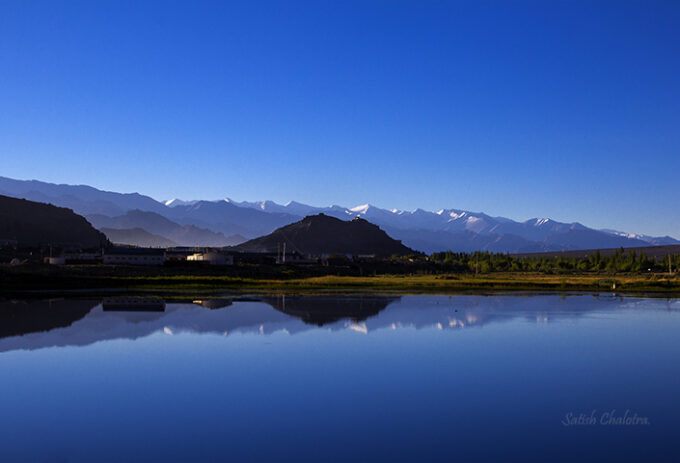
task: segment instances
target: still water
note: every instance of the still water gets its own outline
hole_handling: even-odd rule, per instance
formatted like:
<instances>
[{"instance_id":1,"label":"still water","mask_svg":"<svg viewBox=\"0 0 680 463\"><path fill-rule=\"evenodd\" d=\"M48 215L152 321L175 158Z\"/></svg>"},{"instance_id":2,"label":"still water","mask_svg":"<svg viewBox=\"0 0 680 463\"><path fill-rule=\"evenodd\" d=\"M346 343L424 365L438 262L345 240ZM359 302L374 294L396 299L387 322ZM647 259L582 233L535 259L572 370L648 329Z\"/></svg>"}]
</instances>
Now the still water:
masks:
<instances>
[{"instance_id":1,"label":"still water","mask_svg":"<svg viewBox=\"0 0 680 463\"><path fill-rule=\"evenodd\" d=\"M680 461L680 300L583 294L577 295L419 296L239 296L169 302L155 307L125 306L126 301L71 299L0 302L0 461L72 462L209 461Z\"/></svg>"}]
</instances>

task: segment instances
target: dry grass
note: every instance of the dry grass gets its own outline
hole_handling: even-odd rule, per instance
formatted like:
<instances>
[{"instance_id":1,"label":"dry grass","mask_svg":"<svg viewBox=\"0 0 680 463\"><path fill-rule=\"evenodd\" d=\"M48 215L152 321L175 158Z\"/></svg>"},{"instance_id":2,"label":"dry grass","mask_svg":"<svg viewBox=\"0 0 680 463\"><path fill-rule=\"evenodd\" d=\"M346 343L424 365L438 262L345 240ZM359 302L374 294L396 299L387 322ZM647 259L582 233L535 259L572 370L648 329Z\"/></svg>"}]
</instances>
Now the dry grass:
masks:
<instances>
[{"instance_id":1,"label":"dry grass","mask_svg":"<svg viewBox=\"0 0 680 463\"><path fill-rule=\"evenodd\" d=\"M188 276L116 278L123 287L165 288L214 288L218 287L240 289L330 289L351 290L428 291L507 290L580 290L630 292L644 291L653 292L680 292L680 278L661 274L635 275L552 275L525 273L501 273L475 276L469 275L416 275L412 276L388 275L365 277L339 276L326 276L298 279L281 280L273 279L248 279L228 277L210 277Z\"/></svg>"}]
</instances>

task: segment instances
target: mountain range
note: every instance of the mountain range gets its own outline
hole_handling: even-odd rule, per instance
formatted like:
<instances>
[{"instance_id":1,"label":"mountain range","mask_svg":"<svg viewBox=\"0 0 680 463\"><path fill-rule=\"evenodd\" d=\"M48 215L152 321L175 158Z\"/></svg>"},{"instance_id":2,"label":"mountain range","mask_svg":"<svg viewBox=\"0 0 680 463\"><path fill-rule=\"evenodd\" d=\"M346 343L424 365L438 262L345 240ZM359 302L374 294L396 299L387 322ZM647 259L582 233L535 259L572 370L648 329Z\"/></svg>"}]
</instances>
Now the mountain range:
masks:
<instances>
[{"instance_id":1,"label":"mountain range","mask_svg":"<svg viewBox=\"0 0 680 463\"><path fill-rule=\"evenodd\" d=\"M383 209L367 204L350 208L340 206L316 207L292 201L282 206L272 201L238 202L230 199L185 201L177 199L161 201L136 193L126 194L99 190L85 185L59 185L33 180L17 180L0 177L0 194L67 207L84 216L97 228L114 235L111 230L127 230L127 240L133 241L149 234L183 245L225 246L232 245L265 235L277 229L301 220L306 216L321 213L344 220L360 217L378 226L407 247L427 253L444 250L463 251L483 250L518 253L566 250L680 244L678 240L668 236L654 237L611 230L596 230L577 223L565 223L546 218L537 218L521 221L453 208L434 211L419 209L408 211Z\"/></svg>"},{"instance_id":2,"label":"mountain range","mask_svg":"<svg viewBox=\"0 0 680 463\"><path fill-rule=\"evenodd\" d=\"M223 233L191 225L181 225L157 213L133 209L122 215L111 217L100 214L89 214L85 216L91 224L105 233L112 242L144 246L160 247L183 246L201 246L220 247L236 245L246 240L246 238L237 234L226 237Z\"/></svg>"},{"instance_id":3,"label":"mountain range","mask_svg":"<svg viewBox=\"0 0 680 463\"><path fill-rule=\"evenodd\" d=\"M323 326L332 331L349 330L364 334L381 329L460 329L471 326L480 326L516 319L533 319L545 321L573 320L595 313L601 314L620 309L619 298L599 297L594 303L585 296L569 298L568 311L563 303L556 304L549 296L499 298L459 295L454 297L454 303L444 304L441 296L371 296L367 295L299 296L250 296L232 301L227 310L211 310L205 307L213 301L203 299L197 303L169 301L164 312L104 312L100 300L86 299L33 299L25 301L0 301L0 352L19 350L27 351L55 346L84 346L105 340L141 338L155 333L167 335L174 333L209 333L222 336L230 336L254 333L269 335L278 332L294 335L307 332L315 326ZM626 302L632 306L648 302L629 297Z\"/></svg>"}]
</instances>

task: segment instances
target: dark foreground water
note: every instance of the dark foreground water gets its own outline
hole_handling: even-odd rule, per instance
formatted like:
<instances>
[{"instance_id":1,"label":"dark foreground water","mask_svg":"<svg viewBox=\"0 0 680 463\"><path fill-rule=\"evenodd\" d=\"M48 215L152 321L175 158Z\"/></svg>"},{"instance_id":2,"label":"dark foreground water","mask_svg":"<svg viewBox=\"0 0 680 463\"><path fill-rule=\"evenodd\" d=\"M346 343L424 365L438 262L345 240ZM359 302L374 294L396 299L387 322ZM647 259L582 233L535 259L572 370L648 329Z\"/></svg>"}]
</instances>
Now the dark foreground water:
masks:
<instances>
[{"instance_id":1,"label":"dark foreground water","mask_svg":"<svg viewBox=\"0 0 680 463\"><path fill-rule=\"evenodd\" d=\"M224 298L168 304L159 312L127 312L124 304L103 306L101 300L0 301L0 461L115 461L460 461L680 461L680 300L586 295L505 296L299 297Z\"/></svg>"}]
</instances>

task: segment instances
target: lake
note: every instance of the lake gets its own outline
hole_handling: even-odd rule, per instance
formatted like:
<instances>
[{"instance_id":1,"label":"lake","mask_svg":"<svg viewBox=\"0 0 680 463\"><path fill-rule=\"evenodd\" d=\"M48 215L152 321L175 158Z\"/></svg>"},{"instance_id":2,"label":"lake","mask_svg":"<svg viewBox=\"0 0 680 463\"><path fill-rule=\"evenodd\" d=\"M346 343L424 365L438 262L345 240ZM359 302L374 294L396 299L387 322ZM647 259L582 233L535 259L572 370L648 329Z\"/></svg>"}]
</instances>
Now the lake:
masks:
<instances>
[{"instance_id":1,"label":"lake","mask_svg":"<svg viewBox=\"0 0 680 463\"><path fill-rule=\"evenodd\" d=\"M225 296L163 301L83 298L0 302L0 461L104 462L165 461L680 461L680 300L584 294L345 296Z\"/></svg>"}]
</instances>

